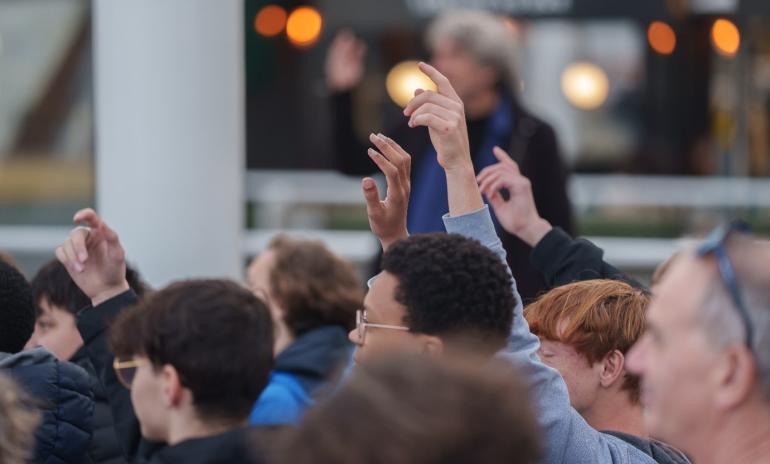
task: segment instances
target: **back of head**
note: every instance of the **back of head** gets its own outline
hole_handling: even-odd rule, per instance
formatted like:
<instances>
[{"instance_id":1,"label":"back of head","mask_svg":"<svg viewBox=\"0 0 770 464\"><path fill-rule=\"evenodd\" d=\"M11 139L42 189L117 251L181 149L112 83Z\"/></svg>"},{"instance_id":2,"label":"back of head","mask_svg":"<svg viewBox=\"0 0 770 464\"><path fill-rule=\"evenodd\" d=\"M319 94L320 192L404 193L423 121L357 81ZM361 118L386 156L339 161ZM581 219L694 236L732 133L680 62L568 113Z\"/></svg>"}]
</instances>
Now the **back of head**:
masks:
<instances>
[{"instance_id":1,"label":"back of head","mask_svg":"<svg viewBox=\"0 0 770 464\"><path fill-rule=\"evenodd\" d=\"M361 307L363 299L363 287L352 265L334 254L319 241L299 240L280 235L271 242L268 248L274 252L275 262L270 274L271 296L275 298L285 312L284 321L295 336L322 326L335 325L350 331L355 321L355 312Z\"/></svg>"},{"instance_id":2,"label":"back of head","mask_svg":"<svg viewBox=\"0 0 770 464\"><path fill-rule=\"evenodd\" d=\"M31 287L25 278L18 270L7 263L0 261L0 352L15 353L20 352L33 333L35 321L35 315Z\"/></svg>"},{"instance_id":3,"label":"back of head","mask_svg":"<svg viewBox=\"0 0 770 464\"><path fill-rule=\"evenodd\" d=\"M552 289L526 308L524 313L532 332L542 338L567 344L573 347L591 363L599 362L610 352L617 350L625 355L645 330L645 313L650 301L650 295L622 281L597 279L577 282ZM629 392L632 402L638 403L640 396L639 377L627 374L622 387Z\"/></svg>"},{"instance_id":4,"label":"back of head","mask_svg":"<svg viewBox=\"0 0 770 464\"><path fill-rule=\"evenodd\" d=\"M272 365L273 349L272 324L269 312L264 303L247 290L232 282L220 280L192 280L175 283L151 295L137 306L123 312L115 321L111 329L111 342L116 357L125 359L135 356L147 357L155 368L167 365L173 366L179 374L182 385L191 391L197 413L204 419L229 421L244 420L267 382Z\"/></svg>"},{"instance_id":5,"label":"back of head","mask_svg":"<svg viewBox=\"0 0 770 464\"><path fill-rule=\"evenodd\" d=\"M478 63L490 65L497 69L502 77L501 85L513 96L517 96L519 86L515 63L516 57L516 46L511 33L500 18L488 12L477 10L471 10L465 11L459 10L442 14L433 21L426 34L426 43L429 50L434 50L439 42L446 40L450 40L472 56Z\"/></svg>"},{"instance_id":6,"label":"back of head","mask_svg":"<svg viewBox=\"0 0 770 464\"><path fill-rule=\"evenodd\" d=\"M12 380L0 373L0 463L7 464L22 464L31 462L33 456L34 438L34 432L39 422L39 418L30 400Z\"/></svg>"},{"instance_id":7,"label":"back of head","mask_svg":"<svg viewBox=\"0 0 770 464\"><path fill-rule=\"evenodd\" d=\"M476 241L456 234L435 233L415 235L395 243L383 254L382 269L396 277L398 284L394 299L406 308L405 324L414 332L440 336L446 341L458 343L490 355L503 348L510 333L516 300L512 290L512 281L506 265L491 251Z\"/></svg>"},{"instance_id":8,"label":"back of head","mask_svg":"<svg viewBox=\"0 0 770 464\"><path fill-rule=\"evenodd\" d=\"M311 411L297 431L291 434L278 452L279 462L328 464L389 463L411 464L510 463L534 463L539 455L538 431L525 389L518 383L516 372L507 364L496 365L481 359L434 358L396 354L377 360L356 372L344 386L326 403Z\"/></svg>"}]
</instances>

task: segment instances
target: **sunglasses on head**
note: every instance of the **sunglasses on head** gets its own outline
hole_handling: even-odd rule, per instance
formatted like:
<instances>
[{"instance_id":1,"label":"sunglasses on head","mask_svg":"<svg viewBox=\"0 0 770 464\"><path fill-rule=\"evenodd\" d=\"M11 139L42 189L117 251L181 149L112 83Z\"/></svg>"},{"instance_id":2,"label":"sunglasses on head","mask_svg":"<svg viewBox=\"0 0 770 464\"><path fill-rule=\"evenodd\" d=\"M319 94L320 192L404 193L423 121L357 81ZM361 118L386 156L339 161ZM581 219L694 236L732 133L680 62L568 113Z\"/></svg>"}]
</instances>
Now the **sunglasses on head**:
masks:
<instances>
[{"instance_id":1,"label":"sunglasses on head","mask_svg":"<svg viewBox=\"0 0 770 464\"><path fill-rule=\"evenodd\" d=\"M698 256L702 257L713 254L717 261L720 278L728 291L733 304L740 316L746 332L746 345L751 349L753 345L754 332L751 318L743 298L734 268L728 254L726 246L729 237L734 233L751 234L751 229L744 221L736 220L720 226L713 230L697 248L696 252Z\"/></svg>"}]
</instances>

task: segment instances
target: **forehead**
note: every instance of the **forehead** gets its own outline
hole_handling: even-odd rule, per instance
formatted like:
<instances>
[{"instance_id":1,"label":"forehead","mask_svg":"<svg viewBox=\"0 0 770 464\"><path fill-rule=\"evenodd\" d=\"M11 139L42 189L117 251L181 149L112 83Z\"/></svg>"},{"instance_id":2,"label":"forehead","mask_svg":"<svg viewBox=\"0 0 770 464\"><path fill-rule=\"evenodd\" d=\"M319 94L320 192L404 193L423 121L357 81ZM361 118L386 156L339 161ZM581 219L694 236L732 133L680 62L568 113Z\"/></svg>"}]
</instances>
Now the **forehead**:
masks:
<instances>
[{"instance_id":1,"label":"forehead","mask_svg":"<svg viewBox=\"0 0 770 464\"><path fill-rule=\"evenodd\" d=\"M703 300L710 285L714 285L716 269L715 263L710 259L697 257L690 250L675 261L656 287L654 296L648 312L648 323L660 327L690 325L696 321L697 311Z\"/></svg>"},{"instance_id":2,"label":"forehead","mask_svg":"<svg viewBox=\"0 0 770 464\"><path fill-rule=\"evenodd\" d=\"M264 251L254 258L250 264L247 271L247 277L249 280L256 279L266 279L275 262L275 251L270 249L269 249Z\"/></svg>"}]
</instances>

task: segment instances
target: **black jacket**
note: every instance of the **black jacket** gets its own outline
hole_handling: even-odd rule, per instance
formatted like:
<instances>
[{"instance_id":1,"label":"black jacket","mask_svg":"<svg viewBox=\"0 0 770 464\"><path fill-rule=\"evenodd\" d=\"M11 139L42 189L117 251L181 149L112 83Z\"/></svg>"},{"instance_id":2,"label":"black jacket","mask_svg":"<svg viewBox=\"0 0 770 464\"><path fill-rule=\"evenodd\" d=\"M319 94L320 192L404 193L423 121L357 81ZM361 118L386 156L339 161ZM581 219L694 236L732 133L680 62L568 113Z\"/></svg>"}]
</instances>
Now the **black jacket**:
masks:
<instances>
[{"instance_id":1,"label":"black jacket","mask_svg":"<svg viewBox=\"0 0 770 464\"><path fill-rule=\"evenodd\" d=\"M318 388L331 379L338 370L344 367L349 360L352 348L348 335L344 328L337 326L323 326L304 333L297 337L294 342L276 357L275 361L274 370L294 374L308 393L312 395Z\"/></svg>"},{"instance_id":2,"label":"black jacket","mask_svg":"<svg viewBox=\"0 0 770 464\"><path fill-rule=\"evenodd\" d=\"M119 464L126 463L124 456L116 435L112 413L104 389L98 379L95 369L88 358L84 347L74 354L70 361L84 369L90 375L91 387L93 392L95 405L93 419L93 433L89 449L90 461L95 464Z\"/></svg>"},{"instance_id":3,"label":"black jacket","mask_svg":"<svg viewBox=\"0 0 770 464\"><path fill-rule=\"evenodd\" d=\"M132 405L129 391L118 380L113 368L114 355L108 347L107 329L108 323L118 315L121 311L137 302L137 297L131 289L93 308L89 306L78 314L78 329L85 343L84 348L89 360L93 365L101 382L114 419L116 433L126 459L131 462L144 463L169 463L174 462L195 464L200 463L261 463L254 453L244 453L250 446L245 441L249 429L245 428L210 437L182 442L173 446L147 441L141 437L139 424Z\"/></svg>"},{"instance_id":4,"label":"black jacket","mask_svg":"<svg viewBox=\"0 0 770 464\"><path fill-rule=\"evenodd\" d=\"M551 126L530 114L514 101L514 123L508 147L504 147L519 164L522 174L531 180L536 207L540 214L551 223L568 231L572 230L571 208L566 190L567 172L561 159L554 130ZM335 159L337 169L346 174L360 176L375 173L377 168L366 155L366 145L356 137L353 119L351 93L342 93L334 96L333 103L335 115L334 131ZM544 283L540 275L529 263L530 247L516 237L502 230L497 230L507 252L507 261L517 282L519 292L526 301L530 300L544 289ZM397 141L413 158L412 167L419 166L421 157L426 153L431 141L425 128L409 128L405 117L386 134ZM471 153L475 159L477 153Z\"/></svg>"},{"instance_id":5,"label":"black jacket","mask_svg":"<svg viewBox=\"0 0 770 464\"><path fill-rule=\"evenodd\" d=\"M586 239L574 239L563 230L555 227L536 244L531 253L531 263L534 269L541 273L548 289L578 281L597 279L608 279L624 281L637 288L645 291L649 291L645 286L602 259L604 251Z\"/></svg>"},{"instance_id":6,"label":"black jacket","mask_svg":"<svg viewBox=\"0 0 770 464\"><path fill-rule=\"evenodd\" d=\"M40 347L15 354L0 353L0 368L9 374L38 404L42 414L41 423L36 430L35 462L41 464L80 464L89 462L87 450L91 439L94 405L89 377L86 372L76 365L58 360L44 348Z\"/></svg>"}]
</instances>

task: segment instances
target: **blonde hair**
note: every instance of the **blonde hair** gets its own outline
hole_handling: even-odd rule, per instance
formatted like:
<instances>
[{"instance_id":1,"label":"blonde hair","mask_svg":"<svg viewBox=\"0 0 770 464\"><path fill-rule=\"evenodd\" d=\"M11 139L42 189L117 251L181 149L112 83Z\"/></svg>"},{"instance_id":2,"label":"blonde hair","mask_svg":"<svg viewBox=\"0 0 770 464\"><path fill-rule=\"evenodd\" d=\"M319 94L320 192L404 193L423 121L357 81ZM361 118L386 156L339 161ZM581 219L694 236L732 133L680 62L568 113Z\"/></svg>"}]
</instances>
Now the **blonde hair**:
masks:
<instances>
[{"instance_id":1,"label":"blonde hair","mask_svg":"<svg viewBox=\"0 0 770 464\"><path fill-rule=\"evenodd\" d=\"M4 374L0 374L0 463L7 464L23 464L31 461L33 457L33 449L35 441L34 432L39 423L39 417L30 399L13 381Z\"/></svg>"}]
</instances>

